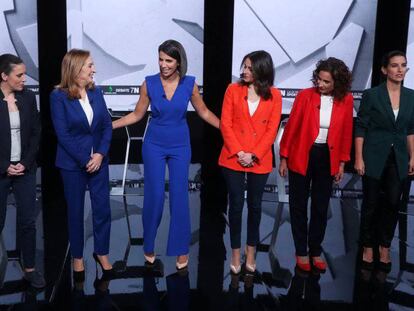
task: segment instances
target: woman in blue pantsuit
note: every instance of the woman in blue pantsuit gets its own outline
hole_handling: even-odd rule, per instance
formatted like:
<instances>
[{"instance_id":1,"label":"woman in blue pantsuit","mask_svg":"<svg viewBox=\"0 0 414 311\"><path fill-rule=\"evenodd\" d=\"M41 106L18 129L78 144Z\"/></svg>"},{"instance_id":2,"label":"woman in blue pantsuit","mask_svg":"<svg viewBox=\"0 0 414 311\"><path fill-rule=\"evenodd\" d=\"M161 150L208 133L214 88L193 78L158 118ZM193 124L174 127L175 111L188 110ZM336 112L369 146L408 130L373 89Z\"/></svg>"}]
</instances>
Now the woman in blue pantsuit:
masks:
<instances>
[{"instance_id":1,"label":"woman in blue pantsuit","mask_svg":"<svg viewBox=\"0 0 414 311\"><path fill-rule=\"evenodd\" d=\"M171 221L167 249L167 256L177 256L176 269L182 269L187 267L190 238L190 221L188 195L188 171L191 158L191 150L188 126L186 120L186 113L189 100L201 118L218 129L219 120L205 105L199 93L194 77L186 75L187 63L185 51L179 42L172 40L167 40L158 47L160 73L147 77L141 87L139 100L134 111L113 123L113 129L136 123L143 118L151 102L152 117L148 127L142 149L145 179L143 217L144 237L144 255L147 265L151 266L155 262L154 245L157 230L161 220L164 202L165 183L165 168L168 164L170 182L169 184Z\"/></svg>"},{"instance_id":2,"label":"woman in blue pantsuit","mask_svg":"<svg viewBox=\"0 0 414 311\"><path fill-rule=\"evenodd\" d=\"M87 185L90 193L93 219L94 249L93 257L101 267L105 277L112 277L113 272L112 267L108 259L111 219L109 196L108 152L112 135L112 128L111 119L106 106L102 91L94 86L93 78L95 67L89 52L84 50L72 49L65 56L62 62L61 82L50 95L51 114L58 142L56 160L56 166L60 168L68 210L69 237L71 253L73 258L73 275L75 281L82 281L84 277L83 251L84 245L84 199Z\"/></svg>"}]
</instances>

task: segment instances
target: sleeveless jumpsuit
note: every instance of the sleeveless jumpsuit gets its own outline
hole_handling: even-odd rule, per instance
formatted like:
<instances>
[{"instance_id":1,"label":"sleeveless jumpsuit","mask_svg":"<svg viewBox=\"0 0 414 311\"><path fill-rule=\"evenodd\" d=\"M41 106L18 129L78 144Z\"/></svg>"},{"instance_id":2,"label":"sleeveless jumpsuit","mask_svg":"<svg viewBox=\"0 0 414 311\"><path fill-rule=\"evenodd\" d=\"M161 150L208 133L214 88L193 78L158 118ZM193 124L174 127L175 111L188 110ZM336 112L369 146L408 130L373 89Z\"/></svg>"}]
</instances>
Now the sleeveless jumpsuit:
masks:
<instances>
[{"instance_id":1,"label":"sleeveless jumpsuit","mask_svg":"<svg viewBox=\"0 0 414 311\"><path fill-rule=\"evenodd\" d=\"M190 76L184 76L180 81L171 100L167 100L161 81L160 74L146 76L146 84L151 106L152 117L147 129L142 149L142 153L144 164L144 204L143 211L144 253L153 253L157 230L161 220L163 210L165 191L165 168L168 164L169 176L170 214L170 223L167 250L167 256L175 256L188 254L191 233L190 224L188 189L188 174L191 157L191 151L189 131L186 119L187 106L192 94L195 78Z\"/></svg>"}]
</instances>

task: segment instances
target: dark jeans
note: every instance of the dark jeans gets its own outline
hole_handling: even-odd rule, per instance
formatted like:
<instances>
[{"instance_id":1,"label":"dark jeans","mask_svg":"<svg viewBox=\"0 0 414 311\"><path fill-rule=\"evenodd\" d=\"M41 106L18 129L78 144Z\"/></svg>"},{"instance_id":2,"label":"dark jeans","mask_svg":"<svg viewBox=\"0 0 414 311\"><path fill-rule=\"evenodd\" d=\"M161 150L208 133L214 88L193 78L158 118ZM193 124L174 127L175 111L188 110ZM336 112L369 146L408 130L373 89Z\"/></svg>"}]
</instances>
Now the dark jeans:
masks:
<instances>
[{"instance_id":1,"label":"dark jeans","mask_svg":"<svg viewBox=\"0 0 414 311\"><path fill-rule=\"evenodd\" d=\"M0 175L0 232L2 232L5 223L7 204L7 198L11 187L16 201L17 225L17 229L16 238L18 247L21 251L22 257L23 267L29 269L35 266L36 232L36 217L38 213L38 209L36 207L36 172L25 172L25 175L9 177L5 174Z\"/></svg>"},{"instance_id":2,"label":"dark jeans","mask_svg":"<svg viewBox=\"0 0 414 311\"><path fill-rule=\"evenodd\" d=\"M403 188L404 180L400 180L397 167L394 150L392 148L387 159L381 178L377 179L367 176L362 176L363 188L363 199L361 213L361 224L360 231L362 246L367 247L373 247L377 244L388 248L391 244L398 218L398 212Z\"/></svg>"},{"instance_id":3,"label":"dark jeans","mask_svg":"<svg viewBox=\"0 0 414 311\"><path fill-rule=\"evenodd\" d=\"M260 242L259 229L261 217L261 204L264 188L269 174L262 174L248 173L232 170L227 168L223 168L223 172L227 185L229 196L229 219L230 231L231 249L237 249L241 247L241 236L242 214L244 199L245 181L247 178L247 198L248 214L247 237L247 245L251 246L255 246Z\"/></svg>"},{"instance_id":4,"label":"dark jeans","mask_svg":"<svg viewBox=\"0 0 414 311\"><path fill-rule=\"evenodd\" d=\"M289 171L289 199L290 217L294 242L297 256L306 256L308 253L308 244L310 256L320 256L322 250L321 246L325 233L327 222L327 211L332 191L332 177L330 174L330 159L329 150L327 144L314 144L310 151L308 167L306 177L293 171ZM311 216L309 226L309 231L307 224L308 219L307 214L307 209L309 193L311 197Z\"/></svg>"}]
</instances>

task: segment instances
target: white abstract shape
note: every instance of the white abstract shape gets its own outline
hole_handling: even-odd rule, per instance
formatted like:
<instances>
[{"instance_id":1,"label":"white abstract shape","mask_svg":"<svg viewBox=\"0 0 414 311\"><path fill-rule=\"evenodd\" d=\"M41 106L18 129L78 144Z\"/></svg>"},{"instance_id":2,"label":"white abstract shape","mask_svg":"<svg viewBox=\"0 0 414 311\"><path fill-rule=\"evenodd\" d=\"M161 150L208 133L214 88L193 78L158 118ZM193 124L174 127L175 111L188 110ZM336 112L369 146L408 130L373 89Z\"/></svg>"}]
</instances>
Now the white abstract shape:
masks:
<instances>
[{"instance_id":1,"label":"white abstract shape","mask_svg":"<svg viewBox=\"0 0 414 311\"><path fill-rule=\"evenodd\" d=\"M203 45L173 21L173 18L190 21L199 24L202 28L204 24L204 2L200 0L163 1L157 0L133 1L135 0L113 1L107 5L98 0L82 1L82 19L71 20L75 15L68 16L68 34L82 36L82 29L78 26L83 21L83 31L107 53L113 57L129 65L148 64L138 77L141 82L146 75L158 72L158 47L164 40L173 39L180 41L185 47L189 62L188 73L197 77L197 82L202 84L203 50Z\"/></svg>"},{"instance_id":2,"label":"white abstract shape","mask_svg":"<svg viewBox=\"0 0 414 311\"><path fill-rule=\"evenodd\" d=\"M372 67L369 74L369 76L365 85L365 89L367 89L371 87L372 81Z\"/></svg>"},{"instance_id":3,"label":"white abstract shape","mask_svg":"<svg viewBox=\"0 0 414 311\"><path fill-rule=\"evenodd\" d=\"M336 33L351 5L354 0L315 0L311 1L307 0L281 0L277 1L261 0L246 0L252 8L276 38L284 50L294 62L297 62L330 42Z\"/></svg>"},{"instance_id":4,"label":"white abstract shape","mask_svg":"<svg viewBox=\"0 0 414 311\"><path fill-rule=\"evenodd\" d=\"M351 70L353 69L358 52L364 30L361 26L351 23L335 37L335 39L326 46L326 53L327 57L335 57L342 60Z\"/></svg>"},{"instance_id":5,"label":"white abstract shape","mask_svg":"<svg viewBox=\"0 0 414 311\"><path fill-rule=\"evenodd\" d=\"M312 73L315 67L314 63L312 65L297 73L285 80L276 85L279 88L287 88L300 89L307 88L312 86L312 82L310 81L312 77Z\"/></svg>"},{"instance_id":6,"label":"white abstract shape","mask_svg":"<svg viewBox=\"0 0 414 311\"><path fill-rule=\"evenodd\" d=\"M406 75L404 81L404 86L414 89L414 72L413 70L409 70ZM413 62L414 60L414 42L407 46L407 58L409 62Z\"/></svg>"},{"instance_id":7,"label":"white abstract shape","mask_svg":"<svg viewBox=\"0 0 414 311\"><path fill-rule=\"evenodd\" d=\"M232 74L237 77L240 75L240 65L244 56L249 53L256 50L264 50L271 54L275 67L277 67L289 61L288 56L283 51L272 36L269 33L257 17L253 13L243 0L239 0L235 2L233 46L233 55ZM260 40L251 40L254 38L260 38Z\"/></svg>"},{"instance_id":8,"label":"white abstract shape","mask_svg":"<svg viewBox=\"0 0 414 311\"><path fill-rule=\"evenodd\" d=\"M14 1L12 0L1 0L0 3L0 54L8 53L17 54L11 40L5 16L5 11L9 11L14 9Z\"/></svg>"},{"instance_id":9,"label":"white abstract shape","mask_svg":"<svg viewBox=\"0 0 414 311\"><path fill-rule=\"evenodd\" d=\"M26 75L26 80L25 84L28 85L34 85L38 86L39 84L39 82L28 75Z\"/></svg>"},{"instance_id":10,"label":"white abstract shape","mask_svg":"<svg viewBox=\"0 0 414 311\"><path fill-rule=\"evenodd\" d=\"M293 105L294 99L288 98L283 98L282 101L282 114L290 114L291 110Z\"/></svg>"},{"instance_id":11,"label":"white abstract shape","mask_svg":"<svg viewBox=\"0 0 414 311\"><path fill-rule=\"evenodd\" d=\"M78 48L82 49L83 47L83 19L82 12L77 10L71 10L67 12L67 27L68 45L68 49L74 48Z\"/></svg>"},{"instance_id":12,"label":"white abstract shape","mask_svg":"<svg viewBox=\"0 0 414 311\"><path fill-rule=\"evenodd\" d=\"M17 32L26 49L30 56L36 67L38 67L38 38L37 23L34 23L29 25L16 29Z\"/></svg>"},{"instance_id":13,"label":"white abstract shape","mask_svg":"<svg viewBox=\"0 0 414 311\"><path fill-rule=\"evenodd\" d=\"M138 85L144 82L137 77L140 75L139 72L133 72L127 74L110 78L99 82L99 84L104 85Z\"/></svg>"}]
</instances>

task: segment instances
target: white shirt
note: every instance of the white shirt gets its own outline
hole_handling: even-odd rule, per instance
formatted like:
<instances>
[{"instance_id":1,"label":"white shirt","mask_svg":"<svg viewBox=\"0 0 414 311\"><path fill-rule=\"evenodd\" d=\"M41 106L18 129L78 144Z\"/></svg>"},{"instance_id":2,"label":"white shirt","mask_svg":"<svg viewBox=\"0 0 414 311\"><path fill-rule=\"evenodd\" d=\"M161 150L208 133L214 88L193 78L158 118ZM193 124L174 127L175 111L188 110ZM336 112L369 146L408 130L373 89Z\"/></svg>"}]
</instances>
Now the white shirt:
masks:
<instances>
[{"instance_id":1,"label":"white shirt","mask_svg":"<svg viewBox=\"0 0 414 311\"><path fill-rule=\"evenodd\" d=\"M330 126L331 116L333 104L333 97L331 96L321 95L320 114L320 128L319 133L315 141L315 143L326 143L327 141L329 126Z\"/></svg>"},{"instance_id":2,"label":"white shirt","mask_svg":"<svg viewBox=\"0 0 414 311\"><path fill-rule=\"evenodd\" d=\"M398 109L393 109L394 117L395 115L395 121L397 119L399 111L399 107Z\"/></svg>"},{"instance_id":3,"label":"white shirt","mask_svg":"<svg viewBox=\"0 0 414 311\"><path fill-rule=\"evenodd\" d=\"M260 97L258 100L253 102L253 101L248 100L249 113L252 117L257 108L259 104L260 100Z\"/></svg>"},{"instance_id":4,"label":"white shirt","mask_svg":"<svg viewBox=\"0 0 414 311\"><path fill-rule=\"evenodd\" d=\"M9 111L10 124L11 138L11 148L10 161L17 162L21 160L21 135L20 120L20 116L19 111Z\"/></svg>"},{"instance_id":5,"label":"white shirt","mask_svg":"<svg viewBox=\"0 0 414 311\"><path fill-rule=\"evenodd\" d=\"M79 100L79 101L84 112L87 118L89 125L90 126L91 126L93 118L93 110L91 106L87 95L86 95L84 100L80 99ZM91 156L93 153L93 147L91 150Z\"/></svg>"},{"instance_id":6,"label":"white shirt","mask_svg":"<svg viewBox=\"0 0 414 311\"><path fill-rule=\"evenodd\" d=\"M84 100L80 99L79 100L79 101L84 112L87 118L89 125L90 126L91 126L93 118L93 111L91 106L87 95L86 95Z\"/></svg>"}]
</instances>

